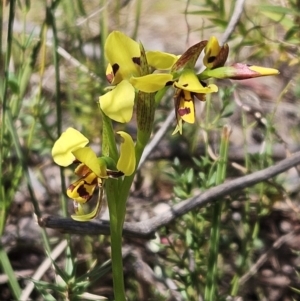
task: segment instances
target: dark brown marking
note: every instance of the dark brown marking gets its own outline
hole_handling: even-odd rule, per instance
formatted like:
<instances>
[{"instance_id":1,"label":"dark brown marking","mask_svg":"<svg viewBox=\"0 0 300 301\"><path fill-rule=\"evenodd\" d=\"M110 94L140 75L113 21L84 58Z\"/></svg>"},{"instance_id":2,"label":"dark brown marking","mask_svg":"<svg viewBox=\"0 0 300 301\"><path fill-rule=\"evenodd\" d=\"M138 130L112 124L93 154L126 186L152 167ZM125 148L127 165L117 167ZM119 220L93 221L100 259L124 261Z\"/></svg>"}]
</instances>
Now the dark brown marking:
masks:
<instances>
[{"instance_id":1,"label":"dark brown marking","mask_svg":"<svg viewBox=\"0 0 300 301\"><path fill-rule=\"evenodd\" d=\"M117 63L112 65L113 74L116 75L116 74L119 69L119 65Z\"/></svg>"},{"instance_id":2,"label":"dark brown marking","mask_svg":"<svg viewBox=\"0 0 300 301\"><path fill-rule=\"evenodd\" d=\"M132 60L134 63L140 66L141 62L140 57L133 57Z\"/></svg>"},{"instance_id":3,"label":"dark brown marking","mask_svg":"<svg viewBox=\"0 0 300 301\"><path fill-rule=\"evenodd\" d=\"M194 93L193 96L195 96L198 100L203 101L207 100L206 99L206 94L204 93Z\"/></svg>"},{"instance_id":4,"label":"dark brown marking","mask_svg":"<svg viewBox=\"0 0 300 301\"><path fill-rule=\"evenodd\" d=\"M78 187L77 191L79 196L83 198L88 199L90 198L90 196L86 189L85 189L84 185L80 185L80 187Z\"/></svg>"},{"instance_id":5,"label":"dark brown marking","mask_svg":"<svg viewBox=\"0 0 300 301\"><path fill-rule=\"evenodd\" d=\"M210 56L208 59L208 63L213 63L215 61L216 57L217 56Z\"/></svg>"},{"instance_id":6,"label":"dark brown marking","mask_svg":"<svg viewBox=\"0 0 300 301\"><path fill-rule=\"evenodd\" d=\"M191 112L190 108L182 108L178 109L178 113L181 117L182 116L192 113Z\"/></svg>"},{"instance_id":7,"label":"dark brown marking","mask_svg":"<svg viewBox=\"0 0 300 301\"><path fill-rule=\"evenodd\" d=\"M107 168L107 175L112 178L117 178L122 176L125 174L121 171L119 171L109 170Z\"/></svg>"},{"instance_id":8,"label":"dark brown marking","mask_svg":"<svg viewBox=\"0 0 300 301\"><path fill-rule=\"evenodd\" d=\"M202 81L200 81L200 82L203 87L207 87L208 86L206 82Z\"/></svg>"}]
</instances>

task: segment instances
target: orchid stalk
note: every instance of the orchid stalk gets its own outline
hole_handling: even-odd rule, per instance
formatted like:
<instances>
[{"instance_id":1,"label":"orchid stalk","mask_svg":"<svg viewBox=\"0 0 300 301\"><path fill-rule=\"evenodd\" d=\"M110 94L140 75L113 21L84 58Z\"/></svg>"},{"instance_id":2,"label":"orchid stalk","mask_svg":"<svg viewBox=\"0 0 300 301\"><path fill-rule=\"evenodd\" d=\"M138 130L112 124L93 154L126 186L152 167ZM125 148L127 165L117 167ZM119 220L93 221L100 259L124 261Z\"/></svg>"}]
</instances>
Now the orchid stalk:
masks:
<instances>
[{"instance_id":1,"label":"orchid stalk","mask_svg":"<svg viewBox=\"0 0 300 301\"><path fill-rule=\"evenodd\" d=\"M205 80L209 78L218 78L240 79L279 74L276 69L266 68L237 63L230 66L224 66L228 56L229 48L227 44L220 46L215 36L195 44L180 56L158 51L145 51L143 45L136 42L120 32L115 31L108 35L104 48L108 65L106 73L107 80L111 85L106 89L106 93L99 98L99 107L102 119L102 151L101 155L95 153L91 147L87 146L89 142L88 138L74 128L68 128L58 139L53 146L52 155L57 164L66 167L74 163L78 165L73 172L79 178L68 187L67 194L73 201L75 213L71 217L76 220L84 222L96 217L101 209L102 199L106 195L109 210L111 237L111 253L115 301L126 301L123 274L122 249L122 233L126 210L126 204L139 161L150 138L152 131L157 103L164 95L168 87L172 87L174 91L174 101L177 124L173 134L182 133L184 123L195 123L195 100L205 101L206 94L218 92L217 84L206 84ZM135 143L129 134L123 131L114 132L112 122L127 123L131 121L134 113L136 107L137 133ZM85 207L98 189L97 206L90 212L85 212ZM207 68L198 75L195 69L195 65L202 51L204 52L203 65ZM120 143L116 142L116 137L121 139Z\"/></svg>"}]
</instances>

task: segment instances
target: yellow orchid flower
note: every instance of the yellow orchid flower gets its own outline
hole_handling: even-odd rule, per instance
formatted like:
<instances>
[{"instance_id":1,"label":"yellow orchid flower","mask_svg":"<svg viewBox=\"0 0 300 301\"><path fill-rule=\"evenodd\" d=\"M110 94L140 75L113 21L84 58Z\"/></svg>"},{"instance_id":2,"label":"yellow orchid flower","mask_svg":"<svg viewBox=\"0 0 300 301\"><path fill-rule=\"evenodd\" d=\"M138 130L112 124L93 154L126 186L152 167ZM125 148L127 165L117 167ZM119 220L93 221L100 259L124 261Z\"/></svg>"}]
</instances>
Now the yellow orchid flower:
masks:
<instances>
[{"instance_id":1,"label":"yellow orchid flower","mask_svg":"<svg viewBox=\"0 0 300 301\"><path fill-rule=\"evenodd\" d=\"M68 128L58 139L55 143L52 149L52 156L55 163L61 166L65 167L71 164L76 160L83 163L99 177L103 178L107 177L106 170L106 165L99 162L96 155L91 148L85 146L89 141L86 137L74 128Z\"/></svg>"},{"instance_id":2,"label":"yellow orchid flower","mask_svg":"<svg viewBox=\"0 0 300 301\"><path fill-rule=\"evenodd\" d=\"M198 43L186 50L172 66L171 71L174 77L173 85L175 88L174 100L177 125L172 134L178 133L182 134L182 127L184 122L191 123L195 123L195 108L194 101L195 97L204 102L206 93L218 92L218 87L213 84L207 85L198 79L197 75L194 70L194 67L201 52L206 49L207 61L212 56L217 56L221 48L214 40L208 41L205 40Z\"/></svg>"},{"instance_id":3,"label":"yellow orchid flower","mask_svg":"<svg viewBox=\"0 0 300 301\"><path fill-rule=\"evenodd\" d=\"M119 31L113 31L108 37L105 44L105 54L109 64L107 71L107 80L113 85L117 85L111 90L99 98L100 109L110 118L116 121L123 123L129 122L132 118L135 96L135 91L139 90L143 92L150 93L155 92L163 88L168 82L172 80L172 75L160 73L150 74L141 76L140 55L141 57L140 45ZM162 69L170 68L177 58L172 55L169 56L165 53L155 52L157 53L150 53L149 56L153 68L158 69L161 64ZM165 59L159 59L160 55ZM166 58L168 57L168 61L166 64Z\"/></svg>"},{"instance_id":4,"label":"yellow orchid flower","mask_svg":"<svg viewBox=\"0 0 300 301\"><path fill-rule=\"evenodd\" d=\"M177 125L173 133L174 134L178 132L182 135L182 126L184 122L190 123L194 123L195 119L194 102L195 97L204 102L206 93L218 92L217 86L213 84L207 85L202 81L211 78L221 79L226 78L238 80L244 79L279 74L278 70L275 69L236 63L228 67L224 67L229 52L229 48L227 44L220 46L216 37L212 36L208 41L202 41L189 48L173 65L171 71L177 80L172 84L176 89L174 98L177 121ZM203 63L206 68L204 71L197 75L193 70L196 62L200 54L204 49L204 54Z\"/></svg>"},{"instance_id":5,"label":"yellow orchid flower","mask_svg":"<svg viewBox=\"0 0 300 301\"><path fill-rule=\"evenodd\" d=\"M117 132L123 139L120 148L120 156L116 165L111 158L100 157L98 158L94 151L89 147L85 146L89 141L86 137L74 128L68 128L58 139L55 143L52 149L52 155L54 160L57 164L65 167L73 163L79 162L80 163L75 170L75 174L80 177L80 178L69 186L67 190L67 195L74 200L74 207L77 215L71 216L77 220L86 220L95 217L100 209L99 203L102 201L102 192L99 194L97 205L93 212L88 214L83 214L83 209L81 205L89 201L93 195L94 191L98 187L101 192L103 189L104 180L110 177L115 178L123 176L130 176L135 170L136 164L134 143L130 135L122 131Z\"/></svg>"},{"instance_id":6,"label":"yellow orchid flower","mask_svg":"<svg viewBox=\"0 0 300 301\"><path fill-rule=\"evenodd\" d=\"M182 128L183 122L191 123L191 124L195 122L195 114L194 99L195 97L203 101L205 100L205 94L216 92L218 91L218 87L213 84L206 86L200 82L196 75L194 71L190 69L184 69L179 78L173 85L176 89L174 97L175 108L177 123L176 127L172 134L173 135L178 132L182 135Z\"/></svg>"}]
</instances>

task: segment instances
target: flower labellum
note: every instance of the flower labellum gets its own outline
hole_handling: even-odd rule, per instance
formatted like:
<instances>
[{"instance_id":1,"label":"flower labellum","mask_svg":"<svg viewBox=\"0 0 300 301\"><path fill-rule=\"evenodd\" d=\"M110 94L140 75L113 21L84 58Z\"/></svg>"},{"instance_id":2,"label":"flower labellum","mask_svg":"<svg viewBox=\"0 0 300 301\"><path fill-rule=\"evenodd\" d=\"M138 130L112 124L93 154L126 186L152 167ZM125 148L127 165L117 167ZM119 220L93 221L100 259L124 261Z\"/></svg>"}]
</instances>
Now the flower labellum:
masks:
<instances>
[{"instance_id":1,"label":"flower labellum","mask_svg":"<svg viewBox=\"0 0 300 301\"><path fill-rule=\"evenodd\" d=\"M67 190L67 195L73 199L76 214L71 217L74 219L80 221L85 221L93 218L97 215L101 208L103 192L103 186L104 182L108 177L113 178L118 178L124 175L128 176L132 174L135 170L136 161L135 156L135 149L133 141L130 135L124 132L118 132L124 140L120 147L120 156L117 165L110 157L98 157L92 149L85 145L90 141L77 130L69 127L58 139L55 143L52 150L52 154L55 162L62 166L67 166L74 162L79 162L79 164L75 170L75 174L80 177L80 178L69 186ZM97 204L95 208L92 212L85 214L82 205L89 201L92 197L97 187L99 188L99 192ZM111 168L116 168L119 170L110 170L107 166Z\"/></svg>"}]
</instances>

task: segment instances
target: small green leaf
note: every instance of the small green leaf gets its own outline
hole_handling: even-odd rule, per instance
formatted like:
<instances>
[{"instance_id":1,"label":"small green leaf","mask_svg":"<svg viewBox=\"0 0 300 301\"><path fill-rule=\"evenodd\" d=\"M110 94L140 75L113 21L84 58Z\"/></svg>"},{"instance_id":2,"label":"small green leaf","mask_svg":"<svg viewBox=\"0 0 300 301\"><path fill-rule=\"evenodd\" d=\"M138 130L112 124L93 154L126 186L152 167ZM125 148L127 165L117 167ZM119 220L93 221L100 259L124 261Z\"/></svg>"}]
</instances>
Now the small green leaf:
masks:
<instances>
[{"instance_id":1,"label":"small green leaf","mask_svg":"<svg viewBox=\"0 0 300 301\"><path fill-rule=\"evenodd\" d=\"M187 173L187 177L186 180L187 178L187 183L189 183L189 184L193 182L194 176L194 172L192 168L190 168Z\"/></svg>"},{"instance_id":2,"label":"small green leaf","mask_svg":"<svg viewBox=\"0 0 300 301\"><path fill-rule=\"evenodd\" d=\"M190 246L192 245L193 241L193 234L191 230L189 229L187 229L185 234L186 238L186 242L187 246L191 247Z\"/></svg>"},{"instance_id":3,"label":"small green leaf","mask_svg":"<svg viewBox=\"0 0 300 301\"><path fill-rule=\"evenodd\" d=\"M187 193L185 191L184 192L182 188L178 187L174 187L174 191L175 195L181 199L184 199L188 197Z\"/></svg>"},{"instance_id":4,"label":"small green leaf","mask_svg":"<svg viewBox=\"0 0 300 301\"><path fill-rule=\"evenodd\" d=\"M233 102L229 103L223 108L223 109L221 113L221 117L224 118L231 116L235 110L235 103Z\"/></svg>"}]
</instances>

